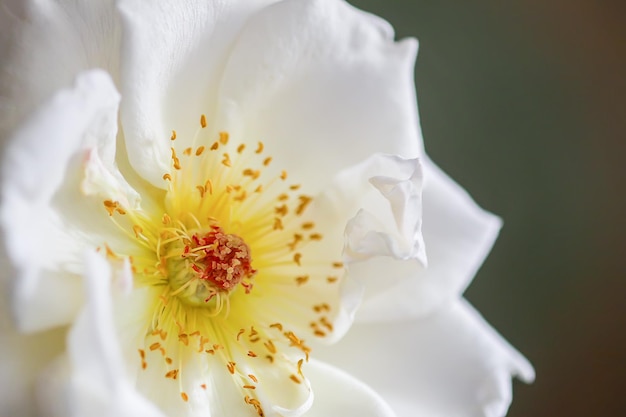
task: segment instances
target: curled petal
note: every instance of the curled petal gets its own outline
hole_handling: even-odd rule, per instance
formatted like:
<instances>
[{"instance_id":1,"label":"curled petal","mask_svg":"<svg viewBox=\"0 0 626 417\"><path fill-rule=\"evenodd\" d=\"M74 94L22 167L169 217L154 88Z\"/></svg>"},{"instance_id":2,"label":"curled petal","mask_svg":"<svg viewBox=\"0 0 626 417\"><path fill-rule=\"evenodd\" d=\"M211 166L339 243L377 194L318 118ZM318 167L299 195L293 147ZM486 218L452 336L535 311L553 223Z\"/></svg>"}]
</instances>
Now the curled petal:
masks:
<instances>
[{"instance_id":1,"label":"curled petal","mask_svg":"<svg viewBox=\"0 0 626 417\"><path fill-rule=\"evenodd\" d=\"M15 132L7 149L2 174L7 187L36 203L49 201L64 181L65 171L76 151L86 145L94 144L94 137L103 143L114 143L117 129L115 116L120 97L107 74L99 70L84 73L77 78L75 87L58 93ZM112 156L114 148L109 147L106 153Z\"/></svg>"},{"instance_id":2,"label":"curled petal","mask_svg":"<svg viewBox=\"0 0 626 417\"><path fill-rule=\"evenodd\" d=\"M388 256L398 259L414 259L426 264L423 240L421 234L421 188L422 176L420 166L416 159L408 160L393 156L375 155L360 165L339 175L337 182L339 185L338 190L345 199L341 207L360 207L357 215L348 221L345 232L346 240L344 256L348 261L352 262L377 256ZM367 177L372 187L366 188L363 182ZM360 178L360 188L357 184Z\"/></svg>"},{"instance_id":3,"label":"curled petal","mask_svg":"<svg viewBox=\"0 0 626 417\"><path fill-rule=\"evenodd\" d=\"M102 216L93 216L94 209L78 191L82 165L86 164L87 182L95 177L94 171L105 172L112 178L121 178L114 165L117 108L119 97L108 75L98 70L81 74L74 89L61 91L28 120L13 136L6 152L3 173L2 224L7 236L9 258L15 271L13 287L16 296L13 300L14 312L21 329L31 331L71 322L83 301L79 274L82 262L79 255L86 243L95 247ZM136 193L124 182L118 180L117 195L121 201L136 199ZM94 208L104 213L101 199ZM110 229L105 221L103 232ZM91 157L83 161L85 153Z\"/></svg>"},{"instance_id":4,"label":"curled petal","mask_svg":"<svg viewBox=\"0 0 626 417\"><path fill-rule=\"evenodd\" d=\"M427 269L416 262L399 260L388 257L380 257L351 265L352 273L361 275L372 281L388 276L394 276L396 280L388 280L386 286L370 287L356 319L362 321L384 321L423 316L431 312L444 303L459 296L465 289L488 254L497 236L502 223L499 218L481 209L464 190L430 161L424 157L424 179L422 232L428 260Z\"/></svg>"},{"instance_id":5,"label":"curled petal","mask_svg":"<svg viewBox=\"0 0 626 417\"><path fill-rule=\"evenodd\" d=\"M397 156L376 154L357 165L338 173L330 187L318 197L313 208L317 217L325 220L324 232L327 247L337 253L343 249L348 274L343 283L342 294L346 312L351 318L363 295L367 300L392 288L400 281L408 279L407 275L396 268L392 273L378 269L371 271L372 266L380 262L392 262L412 268L421 268L426 262L422 235L421 206L422 172L418 159L405 159ZM391 310L396 305L392 301L383 310ZM345 228L345 233L339 233Z\"/></svg>"},{"instance_id":6,"label":"curled petal","mask_svg":"<svg viewBox=\"0 0 626 417\"><path fill-rule=\"evenodd\" d=\"M83 147L97 148L112 161L117 126L116 117L119 97L108 75L100 71L83 73L77 80L74 88L60 92L29 119L12 137L4 156L2 175L2 202L0 218L7 240L7 251L15 272L13 308L21 329L36 330L70 322L81 302L80 280L74 273L79 272L72 266L80 262L75 256L89 237L77 240L74 236L85 236L76 223L71 227L65 223L64 199L57 199L59 192L71 185L75 178ZM77 211L74 220L89 216L89 213ZM64 271L59 270L58 265L65 265Z\"/></svg>"}]
</instances>

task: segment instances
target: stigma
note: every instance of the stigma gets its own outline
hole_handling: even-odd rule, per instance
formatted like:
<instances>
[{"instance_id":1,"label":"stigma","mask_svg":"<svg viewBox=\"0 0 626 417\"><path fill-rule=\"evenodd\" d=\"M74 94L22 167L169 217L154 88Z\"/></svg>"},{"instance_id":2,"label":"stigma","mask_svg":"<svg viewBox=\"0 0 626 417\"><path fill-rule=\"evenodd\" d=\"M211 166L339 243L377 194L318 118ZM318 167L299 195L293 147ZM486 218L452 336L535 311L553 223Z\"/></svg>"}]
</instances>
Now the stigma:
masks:
<instances>
[{"instance_id":1,"label":"stigma","mask_svg":"<svg viewBox=\"0 0 626 417\"><path fill-rule=\"evenodd\" d=\"M207 306L214 307L214 297L227 296L240 284L244 289L245 293L249 293L254 285L252 281L257 272L252 266L251 250L241 237L232 233L226 233L219 225L213 225L207 230L198 230L189 232L179 229L168 229L162 236L166 238L171 236L166 245L161 264L166 266L162 270L173 291L170 295L179 297L183 303L194 306Z\"/></svg>"}]
</instances>

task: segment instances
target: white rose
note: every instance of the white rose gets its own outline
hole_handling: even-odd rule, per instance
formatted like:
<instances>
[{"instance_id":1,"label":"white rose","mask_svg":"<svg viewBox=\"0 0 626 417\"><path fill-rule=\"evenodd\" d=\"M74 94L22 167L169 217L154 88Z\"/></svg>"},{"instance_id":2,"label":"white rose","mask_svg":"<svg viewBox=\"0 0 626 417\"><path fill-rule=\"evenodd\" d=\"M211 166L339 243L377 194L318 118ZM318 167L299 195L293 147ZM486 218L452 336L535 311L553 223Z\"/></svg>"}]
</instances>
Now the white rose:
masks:
<instances>
[{"instance_id":1,"label":"white rose","mask_svg":"<svg viewBox=\"0 0 626 417\"><path fill-rule=\"evenodd\" d=\"M1 220L6 257L2 287L10 301L2 323L1 410L7 415L100 416L291 416L502 416L511 400L511 375L532 381L533 370L526 360L497 335L460 296L497 237L501 221L482 210L425 156L421 143L412 79L417 43L411 39L395 43L388 23L337 0L147 2L143 0L4 3L0 11L3 62L0 83L1 132L3 141ZM5 318L10 311L15 327Z\"/></svg>"}]
</instances>

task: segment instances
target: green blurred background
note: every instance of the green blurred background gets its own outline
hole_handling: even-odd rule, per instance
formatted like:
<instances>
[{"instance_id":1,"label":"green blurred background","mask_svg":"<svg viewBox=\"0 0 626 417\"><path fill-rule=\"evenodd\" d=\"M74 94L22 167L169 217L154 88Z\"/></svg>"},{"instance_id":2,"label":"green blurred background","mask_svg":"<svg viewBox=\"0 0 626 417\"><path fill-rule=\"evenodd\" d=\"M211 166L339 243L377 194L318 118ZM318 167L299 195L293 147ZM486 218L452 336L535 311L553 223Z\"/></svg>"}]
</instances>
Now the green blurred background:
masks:
<instances>
[{"instance_id":1,"label":"green blurred background","mask_svg":"<svg viewBox=\"0 0 626 417\"><path fill-rule=\"evenodd\" d=\"M538 380L529 387L517 382L509 417L578 416L626 416L626 396L623 385L626 375L626 219L626 81L626 1L561 0L491 1L451 1L351 0L353 5L381 16L393 23L398 38L413 36L420 40L416 80L425 146L433 160L463 185L482 206L501 216L506 223L496 246L465 295L508 340L534 362Z\"/></svg>"}]
</instances>

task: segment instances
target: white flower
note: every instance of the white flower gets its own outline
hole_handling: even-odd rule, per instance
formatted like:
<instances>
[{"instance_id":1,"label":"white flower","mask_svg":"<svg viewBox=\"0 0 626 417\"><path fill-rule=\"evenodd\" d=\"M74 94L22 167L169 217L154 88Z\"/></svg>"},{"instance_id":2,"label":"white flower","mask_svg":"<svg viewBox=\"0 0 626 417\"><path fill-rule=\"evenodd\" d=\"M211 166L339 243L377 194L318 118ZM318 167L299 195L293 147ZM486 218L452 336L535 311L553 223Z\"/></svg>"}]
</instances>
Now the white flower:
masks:
<instances>
[{"instance_id":1,"label":"white flower","mask_svg":"<svg viewBox=\"0 0 626 417\"><path fill-rule=\"evenodd\" d=\"M143 2L136 0L90 2L27 2L3 6L0 11L3 57L0 104L2 137L8 139L3 157L1 221L6 255L5 292L11 296L11 311L20 333L3 321L0 374L2 411L12 415L193 416L298 415L503 416L510 401L510 376L533 379L533 368L476 314L460 296L493 243L501 222L476 206L466 194L427 159L421 146L412 78L416 41L395 42L389 24L337 0Z\"/></svg>"}]
</instances>

